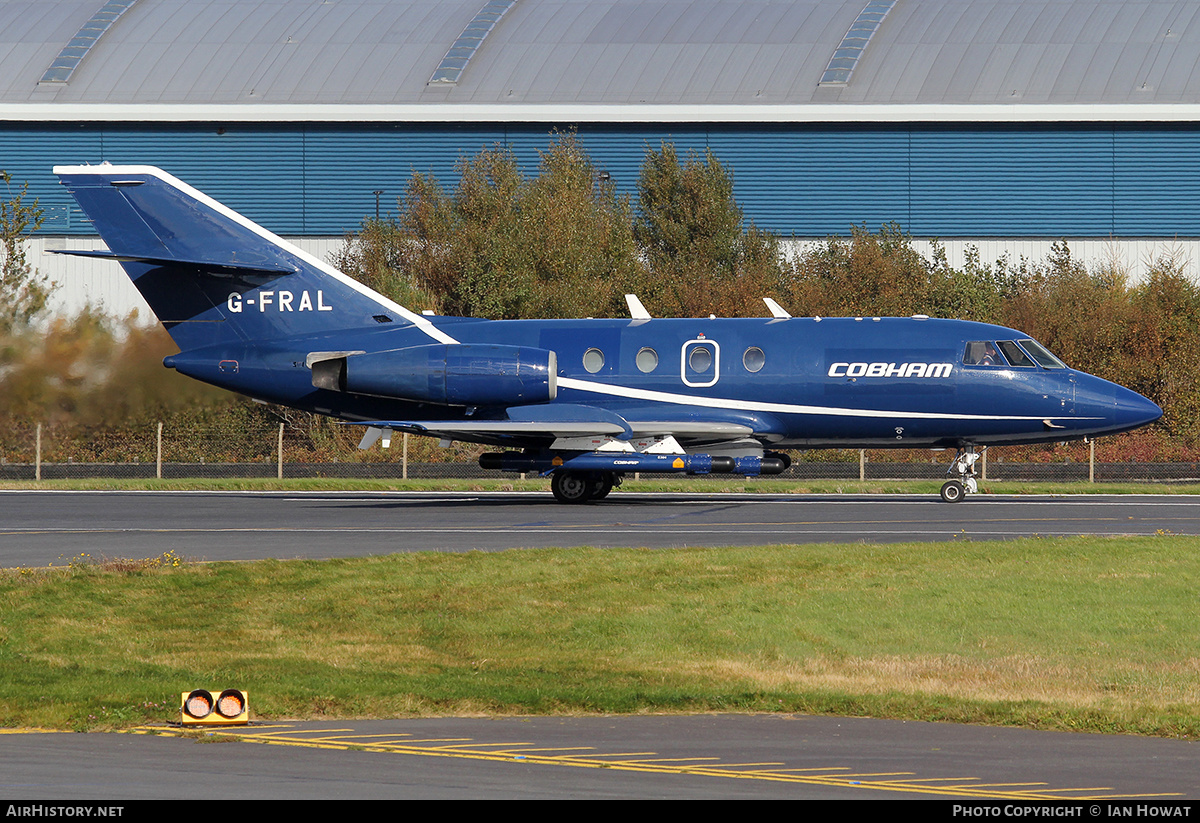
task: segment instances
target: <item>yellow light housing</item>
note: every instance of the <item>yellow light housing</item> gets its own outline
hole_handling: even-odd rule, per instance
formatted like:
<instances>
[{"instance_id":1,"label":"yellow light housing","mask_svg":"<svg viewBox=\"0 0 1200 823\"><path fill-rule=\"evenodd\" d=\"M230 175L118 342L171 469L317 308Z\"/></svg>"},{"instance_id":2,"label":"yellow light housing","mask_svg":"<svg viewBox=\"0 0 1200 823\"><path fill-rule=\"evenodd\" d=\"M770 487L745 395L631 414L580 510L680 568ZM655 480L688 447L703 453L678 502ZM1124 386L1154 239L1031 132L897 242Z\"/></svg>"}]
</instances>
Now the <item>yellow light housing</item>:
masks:
<instances>
[{"instance_id":1,"label":"yellow light housing","mask_svg":"<svg viewBox=\"0 0 1200 823\"><path fill-rule=\"evenodd\" d=\"M198 689L182 694L181 716L183 725L247 725L249 720L248 695L246 691L231 688L221 691L215 700L212 691L205 689Z\"/></svg>"}]
</instances>

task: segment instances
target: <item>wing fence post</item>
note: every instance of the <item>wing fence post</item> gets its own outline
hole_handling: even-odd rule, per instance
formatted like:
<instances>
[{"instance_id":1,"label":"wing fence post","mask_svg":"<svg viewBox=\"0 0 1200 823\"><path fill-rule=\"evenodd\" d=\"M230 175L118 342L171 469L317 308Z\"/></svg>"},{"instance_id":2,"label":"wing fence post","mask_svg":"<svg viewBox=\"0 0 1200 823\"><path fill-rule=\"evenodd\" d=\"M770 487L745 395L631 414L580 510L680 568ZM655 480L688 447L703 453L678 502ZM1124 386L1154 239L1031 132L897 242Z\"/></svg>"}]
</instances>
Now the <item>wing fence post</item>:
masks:
<instances>
[{"instance_id":1,"label":"wing fence post","mask_svg":"<svg viewBox=\"0 0 1200 823\"><path fill-rule=\"evenodd\" d=\"M1095 483L1095 442L1093 438L1089 438L1089 483Z\"/></svg>"},{"instance_id":2,"label":"wing fence post","mask_svg":"<svg viewBox=\"0 0 1200 823\"><path fill-rule=\"evenodd\" d=\"M283 479L283 446L284 424L282 421L279 425L278 433L277 458L277 479Z\"/></svg>"},{"instance_id":3,"label":"wing fence post","mask_svg":"<svg viewBox=\"0 0 1200 823\"><path fill-rule=\"evenodd\" d=\"M156 452L156 479L162 480L162 440L163 424L160 420L157 425Z\"/></svg>"},{"instance_id":4,"label":"wing fence post","mask_svg":"<svg viewBox=\"0 0 1200 823\"><path fill-rule=\"evenodd\" d=\"M866 461L865 454L865 449L859 449L859 481L865 481L865 465Z\"/></svg>"},{"instance_id":5,"label":"wing fence post","mask_svg":"<svg viewBox=\"0 0 1200 823\"><path fill-rule=\"evenodd\" d=\"M408 456L409 434L405 432L402 439L402 480L408 480Z\"/></svg>"},{"instance_id":6,"label":"wing fence post","mask_svg":"<svg viewBox=\"0 0 1200 823\"><path fill-rule=\"evenodd\" d=\"M40 482L42 478L41 463L42 424L38 423L36 427L35 467L35 480Z\"/></svg>"}]
</instances>

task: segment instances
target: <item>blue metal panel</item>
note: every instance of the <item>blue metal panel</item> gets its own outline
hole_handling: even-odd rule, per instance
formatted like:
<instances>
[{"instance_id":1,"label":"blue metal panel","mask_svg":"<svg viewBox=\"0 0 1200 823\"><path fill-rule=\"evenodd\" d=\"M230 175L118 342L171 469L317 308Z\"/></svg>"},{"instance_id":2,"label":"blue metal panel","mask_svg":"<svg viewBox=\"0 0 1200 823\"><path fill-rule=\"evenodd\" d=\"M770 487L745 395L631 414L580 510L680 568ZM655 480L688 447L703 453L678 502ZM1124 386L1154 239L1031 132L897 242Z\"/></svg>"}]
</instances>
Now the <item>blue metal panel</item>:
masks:
<instances>
[{"instance_id":1,"label":"blue metal panel","mask_svg":"<svg viewBox=\"0 0 1200 823\"><path fill-rule=\"evenodd\" d=\"M661 151L665 142L673 144L680 159L685 159L691 151L702 157L708 144L709 135L703 126L678 125L669 129L631 126L619 127L581 126L577 134L598 170L608 171L614 181L618 195L628 195L636 204L639 177L648 151ZM536 131L531 137L537 138Z\"/></svg>"},{"instance_id":2,"label":"blue metal panel","mask_svg":"<svg viewBox=\"0 0 1200 823\"><path fill-rule=\"evenodd\" d=\"M397 198L401 197L414 173L433 174L447 192L454 189L458 178L456 167L461 160L473 158L478 152L498 146L511 148L523 172L532 178L538 171L542 156L554 139L546 126L506 127L499 125L474 126L390 126L375 128L356 127L352 135L335 128L309 128L305 134L305 222L307 234L336 234L357 229L363 218L375 215L375 191L380 191L380 215L395 215ZM646 145L660 145L626 129L579 129L578 138L599 173L607 170L620 193L634 196ZM703 132L686 133L677 145L694 147L703 152L705 137Z\"/></svg>"},{"instance_id":3,"label":"blue metal panel","mask_svg":"<svg viewBox=\"0 0 1200 823\"><path fill-rule=\"evenodd\" d=\"M714 131L709 139L714 155L734 172L735 194L747 217L761 228L788 235L824 236L848 234L852 226L865 224L872 229L893 221L908 225L908 133L900 130L837 130L817 128L794 128L777 130L757 129L750 133L743 129Z\"/></svg>"},{"instance_id":4,"label":"blue metal panel","mask_svg":"<svg viewBox=\"0 0 1200 823\"><path fill-rule=\"evenodd\" d=\"M68 192L59 185L50 170L54 163L77 163L100 157L100 135L94 132L77 129L47 129L30 126L18 126L0 130L0 167L12 176L12 194L18 192L22 184L28 182L31 197L36 198L45 215L42 233L61 234L95 234L90 223ZM0 196L8 198L11 193L3 192Z\"/></svg>"},{"instance_id":5,"label":"blue metal panel","mask_svg":"<svg viewBox=\"0 0 1200 823\"><path fill-rule=\"evenodd\" d=\"M1119 236L1200 237L1200 132L1194 130L1159 130L1120 130L1115 133L1114 233Z\"/></svg>"},{"instance_id":6,"label":"blue metal panel","mask_svg":"<svg viewBox=\"0 0 1200 823\"><path fill-rule=\"evenodd\" d=\"M976 130L913 130L911 201L913 214L906 227L912 234L940 236L1019 236L1108 235L1111 231L1112 205L1112 130L1062 129L1017 129Z\"/></svg>"},{"instance_id":7,"label":"blue metal panel","mask_svg":"<svg viewBox=\"0 0 1200 823\"><path fill-rule=\"evenodd\" d=\"M598 173L607 172L618 194L636 198L638 180L647 150L661 148L661 140L653 139L635 129L587 127L578 129L578 138L590 158ZM699 145L702 151L704 143L704 132L691 132L681 135L688 145ZM677 145L685 145L682 139Z\"/></svg>"},{"instance_id":8,"label":"blue metal panel","mask_svg":"<svg viewBox=\"0 0 1200 823\"><path fill-rule=\"evenodd\" d=\"M504 141L503 131L495 129L405 126L381 126L376 128L356 127L351 131L329 127L308 128L304 136L304 233L334 235L356 230L365 217L374 217L378 190L381 216L395 215L397 201L403 194L414 173L433 174L446 189L452 189L457 178L455 167L461 157L472 156L481 149Z\"/></svg>"},{"instance_id":9,"label":"blue metal panel","mask_svg":"<svg viewBox=\"0 0 1200 823\"><path fill-rule=\"evenodd\" d=\"M892 220L917 236L1200 236L1200 127L898 126L731 126L628 124L581 126L577 135L598 169L611 173L619 192L636 198L637 179L647 150L673 141L681 157L708 149L735 174L735 194L748 219L779 234L803 236L846 235L854 224L874 229ZM356 228L375 211L375 191L380 189L381 212L390 214L414 171L434 173L448 191L456 185L455 163L491 145L511 145L526 174L535 175L541 154L552 142L551 124L406 124L173 126L91 125L48 127L16 124L0 130L0 166L29 187L47 214L44 233L91 233L91 229L49 172L53 164L109 161L157 165L280 234L338 235Z\"/></svg>"}]
</instances>

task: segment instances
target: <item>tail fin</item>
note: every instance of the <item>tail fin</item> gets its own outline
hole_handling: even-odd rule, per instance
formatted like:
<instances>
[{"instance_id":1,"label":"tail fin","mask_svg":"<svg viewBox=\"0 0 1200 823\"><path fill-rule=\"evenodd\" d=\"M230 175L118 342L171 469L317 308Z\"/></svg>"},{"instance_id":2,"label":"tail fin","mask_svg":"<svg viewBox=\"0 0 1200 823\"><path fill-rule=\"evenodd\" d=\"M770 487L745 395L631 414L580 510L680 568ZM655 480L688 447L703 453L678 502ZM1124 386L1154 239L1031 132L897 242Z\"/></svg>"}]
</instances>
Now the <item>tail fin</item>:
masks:
<instances>
[{"instance_id":1,"label":"tail fin","mask_svg":"<svg viewBox=\"0 0 1200 823\"><path fill-rule=\"evenodd\" d=\"M398 322L415 324L439 342L456 342L424 317L398 305L170 175L152 166L57 166L54 171L95 226L110 251L81 253L117 259L182 351L215 344L376 327L381 323Z\"/></svg>"}]
</instances>

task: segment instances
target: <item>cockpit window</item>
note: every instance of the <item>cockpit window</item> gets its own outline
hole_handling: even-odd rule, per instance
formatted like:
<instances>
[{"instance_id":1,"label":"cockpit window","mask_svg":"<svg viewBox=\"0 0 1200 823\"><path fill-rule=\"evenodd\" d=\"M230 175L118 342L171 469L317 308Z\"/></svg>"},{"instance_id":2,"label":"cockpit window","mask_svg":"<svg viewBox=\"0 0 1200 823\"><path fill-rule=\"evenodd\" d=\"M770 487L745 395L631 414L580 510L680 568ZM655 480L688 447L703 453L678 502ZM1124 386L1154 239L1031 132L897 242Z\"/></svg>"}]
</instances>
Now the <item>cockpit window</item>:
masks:
<instances>
[{"instance_id":1,"label":"cockpit window","mask_svg":"<svg viewBox=\"0 0 1200 823\"><path fill-rule=\"evenodd\" d=\"M997 345L1011 365L1015 367L1030 368L1036 367L1035 362L1017 345L1015 341L998 341Z\"/></svg>"},{"instance_id":2,"label":"cockpit window","mask_svg":"<svg viewBox=\"0 0 1200 823\"><path fill-rule=\"evenodd\" d=\"M1056 369L1067 368L1065 364L1043 347L1035 341L1027 339L1018 341L1023 349L1040 365L1044 368L1049 369Z\"/></svg>"},{"instance_id":3,"label":"cockpit window","mask_svg":"<svg viewBox=\"0 0 1200 823\"><path fill-rule=\"evenodd\" d=\"M1047 369L1058 369L1067 368L1062 362L1042 346L1033 340L1026 339L1018 341L971 341L966 343L963 359L964 366L976 366L1034 368L1039 365Z\"/></svg>"},{"instance_id":4,"label":"cockpit window","mask_svg":"<svg viewBox=\"0 0 1200 823\"><path fill-rule=\"evenodd\" d=\"M973 366L1004 366L1008 364L997 350L995 341L971 341L966 344L963 360L964 365Z\"/></svg>"}]
</instances>

